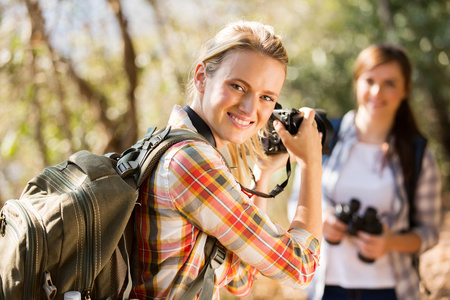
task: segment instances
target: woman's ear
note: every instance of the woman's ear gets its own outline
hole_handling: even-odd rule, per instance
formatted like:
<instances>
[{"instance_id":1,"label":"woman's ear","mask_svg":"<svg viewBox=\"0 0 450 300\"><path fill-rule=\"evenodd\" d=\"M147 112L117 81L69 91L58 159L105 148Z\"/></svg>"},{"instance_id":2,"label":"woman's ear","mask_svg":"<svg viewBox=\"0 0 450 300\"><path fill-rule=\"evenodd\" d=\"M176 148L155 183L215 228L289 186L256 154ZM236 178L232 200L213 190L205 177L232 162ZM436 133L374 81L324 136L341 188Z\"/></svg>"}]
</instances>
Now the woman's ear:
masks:
<instances>
[{"instance_id":1,"label":"woman's ear","mask_svg":"<svg viewBox=\"0 0 450 300\"><path fill-rule=\"evenodd\" d=\"M197 65L194 75L194 83L196 88L199 93L203 93L205 89L206 79L206 67L204 63L202 62Z\"/></svg>"}]
</instances>

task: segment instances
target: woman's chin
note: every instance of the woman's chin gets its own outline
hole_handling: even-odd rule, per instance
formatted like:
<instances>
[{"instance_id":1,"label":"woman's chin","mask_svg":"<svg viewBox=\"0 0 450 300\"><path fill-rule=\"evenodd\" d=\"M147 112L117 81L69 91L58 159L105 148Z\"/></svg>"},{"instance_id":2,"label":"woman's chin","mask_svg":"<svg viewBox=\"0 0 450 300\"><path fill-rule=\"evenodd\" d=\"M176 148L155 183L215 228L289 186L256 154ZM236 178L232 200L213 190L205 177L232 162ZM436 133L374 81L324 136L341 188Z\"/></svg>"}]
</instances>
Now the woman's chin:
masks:
<instances>
[{"instance_id":1,"label":"woman's chin","mask_svg":"<svg viewBox=\"0 0 450 300\"><path fill-rule=\"evenodd\" d=\"M238 144L238 145L243 143L251 137L247 136L241 136L234 135L230 136L230 137L228 141L231 143Z\"/></svg>"}]
</instances>

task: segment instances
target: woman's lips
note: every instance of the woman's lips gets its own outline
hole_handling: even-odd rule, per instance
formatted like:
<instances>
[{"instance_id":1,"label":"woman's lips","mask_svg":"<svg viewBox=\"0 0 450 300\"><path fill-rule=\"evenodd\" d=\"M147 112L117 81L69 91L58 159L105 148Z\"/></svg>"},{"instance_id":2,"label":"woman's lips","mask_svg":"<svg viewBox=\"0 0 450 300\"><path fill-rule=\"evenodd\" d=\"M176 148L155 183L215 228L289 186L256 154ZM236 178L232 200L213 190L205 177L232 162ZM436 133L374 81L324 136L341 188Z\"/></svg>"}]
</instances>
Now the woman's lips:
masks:
<instances>
[{"instance_id":1,"label":"woman's lips","mask_svg":"<svg viewBox=\"0 0 450 300\"><path fill-rule=\"evenodd\" d=\"M244 126L248 126L252 124L254 122L250 121L243 120L234 115L230 114L229 115L232 119L233 120L238 124Z\"/></svg>"}]
</instances>

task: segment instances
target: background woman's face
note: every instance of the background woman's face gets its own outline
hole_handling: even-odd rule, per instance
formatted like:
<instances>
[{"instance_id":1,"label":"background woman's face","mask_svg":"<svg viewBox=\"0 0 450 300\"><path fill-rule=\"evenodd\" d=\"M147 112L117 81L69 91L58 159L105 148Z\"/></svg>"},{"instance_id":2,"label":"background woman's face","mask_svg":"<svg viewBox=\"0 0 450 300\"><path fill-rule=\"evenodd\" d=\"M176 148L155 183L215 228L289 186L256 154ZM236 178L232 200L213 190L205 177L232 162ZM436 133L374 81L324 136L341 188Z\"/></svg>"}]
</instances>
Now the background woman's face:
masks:
<instances>
[{"instance_id":1,"label":"background woman's face","mask_svg":"<svg viewBox=\"0 0 450 300\"><path fill-rule=\"evenodd\" d=\"M401 103L407 96L407 92L405 86L405 81L400 66L397 62L393 61L378 66L368 71L361 74L357 80L356 87L356 91L359 109L365 109L371 117L381 117L394 118L397 111Z\"/></svg>"},{"instance_id":2,"label":"background woman's face","mask_svg":"<svg viewBox=\"0 0 450 300\"><path fill-rule=\"evenodd\" d=\"M198 81L197 85L202 84L198 101L194 99L193 109L202 117L212 130L218 149L230 142L242 144L264 126L272 112L285 80L285 68L281 63L272 58L250 50L242 50L240 51L233 51L226 55L220 66L212 76L206 75L204 69L204 65L197 68L196 77Z\"/></svg>"}]
</instances>

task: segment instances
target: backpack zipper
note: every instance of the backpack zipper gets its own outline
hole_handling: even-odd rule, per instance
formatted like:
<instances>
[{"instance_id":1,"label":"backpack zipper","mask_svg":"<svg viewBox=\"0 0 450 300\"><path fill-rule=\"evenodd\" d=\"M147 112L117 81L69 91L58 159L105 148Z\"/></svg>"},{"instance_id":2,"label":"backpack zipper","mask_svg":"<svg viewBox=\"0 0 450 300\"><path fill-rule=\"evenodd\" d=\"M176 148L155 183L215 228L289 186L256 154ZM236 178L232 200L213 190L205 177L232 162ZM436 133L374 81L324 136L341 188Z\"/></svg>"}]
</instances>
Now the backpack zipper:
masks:
<instances>
[{"instance_id":1,"label":"backpack zipper","mask_svg":"<svg viewBox=\"0 0 450 300\"><path fill-rule=\"evenodd\" d=\"M16 200L6 202L8 205L12 205L19 213L26 223L27 237L27 241L26 262L25 266L24 291L24 299L34 299L35 293L36 291L39 295L39 289L36 283L37 263L36 256L37 244L37 232L38 228L33 224L31 217L21 202Z\"/></svg>"},{"instance_id":2,"label":"backpack zipper","mask_svg":"<svg viewBox=\"0 0 450 300\"><path fill-rule=\"evenodd\" d=\"M40 219L33 223L32 218L29 212L25 207L25 204L15 199L13 200L7 200L6 204L19 213L26 222L27 224L27 232L31 233L31 238L27 233L27 247L30 249L38 249L38 255L42 251L41 255L44 267L46 265L48 256L46 244L47 243L45 227L41 226L35 226L36 223L41 224L42 220ZM6 225L12 229L7 231L13 240L17 243L19 242L19 234L18 225L14 222L15 221L2 211L0 215L1 224L0 229L3 237L5 235ZM26 278L34 279L35 277L39 279L38 272L39 267L35 255L34 250L27 251L27 253L25 266ZM32 289L40 295L39 288L39 283L34 281ZM39 232L42 236L42 244L43 246L38 248L39 242L38 244ZM34 261L30 264L30 254ZM35 266L34 273L33 270L33 266ZM25 288L24 295L27 291Z\"/></svg>"},{"instance_id":3,"label":"backpack zipper","mask_svg":"<svg viewBox=\"0 0 450 300\"><path fill-rule=\"evenodd\" d=\"M92 283L92 276L94 273L94 268L93 261L94 251L92 243L91 243L94 239L93 226L94 228L93 219L93 208L88 196L84 189L80 189L79 193L75 194L80 202L84 208L86 219L86 225L85 249L83 263L83 269L82 274L84 274L83 279L83 288L90 290Z\"/></svg>"},{"instance_id":4,"label":"backpack zipper","mask_svg":"<svg viewBox=\"0 0 450 300\"><path fill-rule=\"evenodd\" d=\"M11 227L15 242L18 242L19 240L19 236L17 228L17 225L13 222L11 218L8 218L8 215L5 215L3 211L3 209L0 216L0 233L3 238L6 234L6 226ZM10 201L17 201L15 200L9 200L8 203L8 205Z\"/></svg>"},{"instance_id":5,"label":"backpack zipper","mask_svg":"<svg viewBox=\"0 0 450 300\"><path fill-rule=\"evenodd\" d=\"M8 230L8 236L12 235L12 237L17 244L19 240L19 236L16 224L9 218L7 214L6 215L2 209L0 216L0 233L2 238L5 237L6 233L6 226L10 227L11 229L12 230ZM3 290L3 285L1 275L0 278L0 300L5 300L5 298ZM14 201L10 199L7 203L9 204L9 202Z\"/></svg>"},{"instance_id":6,"label":"backpack zipper","mask_svg":"<svg viewBox=\"0 0 450 300\"><path fill-rule=\"evenodd\" d=\"M94 248L92 244L93 237L94 217L93 207L86 191L75 182L61 175L59 170L58 170L53 167L49 167L44 170L50 173L50 177L55 180L61 185L66 186L69 190L68 192L73 191L70 194L74 201L78 201L85 213L85 224L86 232L84 248L81 254L82 256L81 284L80 291L87 290L91 290L93 283L94 263L93 259L94 253ZM77 289L76 285L74 289Z\"/></svg>"}]
</instances>

